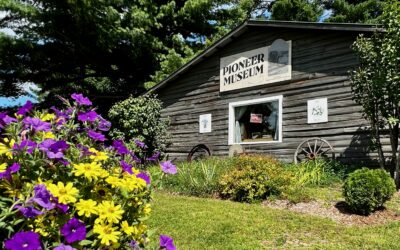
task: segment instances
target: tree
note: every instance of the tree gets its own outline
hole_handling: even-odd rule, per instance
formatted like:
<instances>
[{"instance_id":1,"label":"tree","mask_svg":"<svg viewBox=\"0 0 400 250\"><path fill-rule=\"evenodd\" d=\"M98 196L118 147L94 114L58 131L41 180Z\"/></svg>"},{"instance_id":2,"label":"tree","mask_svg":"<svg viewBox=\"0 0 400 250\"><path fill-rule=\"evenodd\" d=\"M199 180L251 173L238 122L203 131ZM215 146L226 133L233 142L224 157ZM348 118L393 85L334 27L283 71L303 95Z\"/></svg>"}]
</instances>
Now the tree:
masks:
<instances>
[{"instance_id":1,"label":"tree","mask_svg":"<svg viewBox=\"0 0 400 250\"><path fill-rule=\"evenodd\" d=\"M382 148L381 138L385 131L389 132L391 147L391 159L390 170L394 175L397 187L400 187L400 168L398 151L399 138L400 98L400 4L396 1L385 7L382 19L385 32L377 32L371 37L360 36L352 46L359 57L360 65L351 75L351 83L355 101L362 106L364 116L371 122L371 127L378 151L380 160L380 166L384 169L385 160Z\"/></svg>"},{"instance_id":2,"label":"tree","mask_svg":"<svg viewBox=\"0 0 400 250\"><path fill-rule=\"evenodd\" d=\"M322 2L325 8L331 10L332 12L331 16L325 21L327 22L355 23L379 23L379 18L382 14L384 3L386 1L378 0L323 0Z\"/></svg>"},{"instance_id":3,"label":"tree","mask_svg":"<svg viewBox=\"0 0 400 250\"><path fill-rule=\"evenodd\" d=\"M258 6L261 1L245 0L236 1L218 0L116 0L40 0L36 1L24 0L5 0L0 2L0 10L6 14L0 21L0 28L11 28L17 36L0 35L0 82L2 94L15 95L20 83L29 82L37 83L42 89L41 93L51 93L46 97L50 98L57 94L63 95L75 91L88 93L92 96L115 97L119 98L142 92L144 88L144 83L151 80L158 81L174 70L186 61L181 58L188 58L204 48L204 40L211 40L237 25L249 16L254 6Z\"/></svg>"},{"instance_id":4,"label":"tree","mask_svg":"<svg viewBox=\"0 0 400 250\"><path fill-rule=\"evenodd\" d=\"M272 3L270 8L271 12L271 19L276 20L299 21L304 21L315 22L319 20L319 18L323 12L323 8L318 1L300 0L277 0Z\"/></svg>"}]
</instances>

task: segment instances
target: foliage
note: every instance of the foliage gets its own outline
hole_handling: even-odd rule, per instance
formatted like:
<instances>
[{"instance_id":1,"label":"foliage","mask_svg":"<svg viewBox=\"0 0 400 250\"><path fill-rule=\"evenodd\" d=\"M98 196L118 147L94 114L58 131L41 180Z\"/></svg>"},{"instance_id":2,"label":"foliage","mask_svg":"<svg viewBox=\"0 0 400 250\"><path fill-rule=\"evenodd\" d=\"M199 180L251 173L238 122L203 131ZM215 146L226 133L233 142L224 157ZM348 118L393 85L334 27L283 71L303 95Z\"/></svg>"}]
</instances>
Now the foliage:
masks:
<instances>
[{"instance_id":1,"label":"foliage","mask_svg":"<svg viewBox=\"0 0 400 250\"><path fill-rule=\"evenodd\" d=\"M303 186L325 186L343 180L347 170L352 168L342 164L337 161L327 161L323 159L318 158L310 161L304 161L297 164L287 164L287 169L293 173L296 183Z\"/></svg>"},{"instance_id":2,"label":"foliage","mask_svg":"<svg viewBox=\"0 0 400 250\"><path fill-rule=\"evenodd\" d=\"M307 0L275 0L271 5L271 19L275 20L298 21L303 21L316 22L319 18L323 12L322 6L315 0L311 1Z\"/></svg>"},{"instance_id":3,"label":"foliage","mask_svg":"<svg viewBox=\"0 0 400 250\"><path fill-rule=\"evenodd\" d=\"M102 132L108 130L111 124L96 113L92 107L89 99L79 94L72 94L73 102L64 99L65 109L60 110L54 107L50 110L37 111L29 102L19 109L14 118L2 112L0 118L1 131L0 150L0 240L6 249L21 249L27 247L17 244L28 244L28 249L48 249L67 244L79 249L98 249L113 248L124 249L133 244L143 247L147 242L147 230L146 221L151 210L150 203L150 179L147 174L138 170L139 162L135 153L128 150L122 141L114 141L110 147L103 144L106 139Z\"/></svg>"},{"instance_id":4,"label":"foliage","mask_svg":"<svg viewBox=\"0 0 400 250\"><path fill-rule=\"evenodd\" d=\"M148 81L157 82L179 67L198 51L204 49L206 40L211 40L224 34L247 18L260 1L246 0L235 1L219 0L206 0L152 1L148 0L110 1L103 0L81 1L49 1L9 0L0 2L0 11L5 14L0 17L0 28L10 28L16 36L9 36L0 31L0 69L1 93L10 95L15 94L16 85L25 82L32 82L41 86L43 94L49 92L48 99L52 98L54 93L66 96L69 92L76 91L85 92L98 97L97 103L104 105L132 94L142 92L144 83Z\"/></svg>"},{"instance_id":5,"label":"foliage","mask_svg":"<svg viewBox=\"0 0 400 250\"><path fill-rule=\"evenodd\" d=\"M375 24L380 23L380 17L382 14L385 1L379 0L323 0L324 7L332 11L332 13L326 22L351 23L371 23Z\"/></svg>"},{"instance_id":6,"label":"foliage","mask_svg":"<svg viewBox=\"0 0 400 250\"><path fill-rule=\"evenodd\" d=\"M163 153L166 149L170 142L170 138L168 132L168 122L161 119L162 103L156 97L148 95L135 98L131 96L127 99L113 105L108 114L109 117L114 126L110 134L114 138L122 139L127 142L128 147L133 148L139 148L141 144L135 143L135 139L145 143L147 148L143 151L144 155L142 155L143 158L147 158L158 152Z\"/></svg>"},{"instance_id":7,"label":"foliage","mask_svg":"<svg viewBox=\"0 0 400 250\"><path fill-rule=\"evenodd\" d=\"M247 202L251 203L252 202L264 199L271 195L280 195L288 184L289 185L292 177L289 172L285 171L282 163L272 157L266 156L241 156L236 158L235 163L235 168L228 173L222 176L220 181L221 189L220 193L222 197L231 199L236 201Z\"/></svg>"},{"instance_id":8,"label":"foliage","mask_svg":"<svg viewBox=\"0 0 400 250\"><path fill-rule=\"evenodd\" d=\"M379 207L383 206L384 203L389 200L396 190L394 182L388 173L381 169L370 170L366 168L362 168L350 174L346 180L343 187L343 194L348 205L354 212L362 214L369 214Z\"/></svg>"},{"instance_id":9,"label":"foliage","mask_svg":"<svg viewBox=\"0 0 400 250\"><path fill-rule=\"evenodd\" d=\"M354 100L362 106L364 116L371 122L371 130L377 146L381 167L384 168L385 159L383 154L381 142L382 130L388 128L390 136L392 158L391 171L395 172L396 184L400 184L399 174L400 168L397 153L399 134L399 123L397 122L400 116L400 94L399 96L400 83L400 4L396 1L384 8L384 13L382 18L384 27L387 32L377 32L371 37L360 36L354 44L353 48L359 57L360 65L351 75L351 83Z\"/></svg>"},{"instance_id":10,"label":"foliage","mask_svg":"<svg viewBox=\"0 0 400 250\"><path fill-rule=\"evenodd\" d=\"M221 176L231 170L235 159L229 158L220 158L212 157L200 161L182 162L177 164L178 172L177 174L168 178L159 181L159 188L170 192L193 196L206 197L212 197L218 194L219 186L219 180ZM160 173L158 165L156 167L149 168L149 170L154 181L153 182L157 182L160 176L158 173Z\"/></svg>"}]
</instances>

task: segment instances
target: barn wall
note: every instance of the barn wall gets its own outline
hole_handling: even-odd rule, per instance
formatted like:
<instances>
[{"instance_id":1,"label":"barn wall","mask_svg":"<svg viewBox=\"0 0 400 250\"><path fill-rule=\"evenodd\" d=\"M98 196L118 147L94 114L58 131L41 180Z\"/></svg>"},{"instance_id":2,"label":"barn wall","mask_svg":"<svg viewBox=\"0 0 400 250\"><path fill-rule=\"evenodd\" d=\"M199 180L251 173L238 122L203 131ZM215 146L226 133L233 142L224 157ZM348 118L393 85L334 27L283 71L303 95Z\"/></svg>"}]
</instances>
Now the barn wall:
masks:
<instances>
[{"instance_id":1,"label":"barn wall","mask_svg":"<svg viewBox=\"0 0 400 250\"><path fill-rule=\"evenodd\" d=\"M296 148L302 140L312 137L321 137L329 141L335 149L337 157L351 161L377 157L374 153L368 152L366 145L369 136L364 130L368 123L361 117L361 108L352 101L351 91L347 75L349 70L357 66L357 60L350 48L357 35L355 32L252 27L248 31L216 53L195 66L165 87L157 91L159 97L164 103L163 117L170 120L173 145L169 149L170 158L184 159L192 147L200 143L204 143L210 147L214 155L228 155L228 104L233 102L279 95L283 95L283 143L244 145L245 151L255 153L271 154L283 160L291 161ZM219 61L222 57L269 45L277 38L292 40L292 79L288 81L273 83L246 89L219 93ZM328 97L329 123L307 124L307 99ZM200 114L212 113L212 133L200 134L198 120Z\"/></svg>"}]
</instances>

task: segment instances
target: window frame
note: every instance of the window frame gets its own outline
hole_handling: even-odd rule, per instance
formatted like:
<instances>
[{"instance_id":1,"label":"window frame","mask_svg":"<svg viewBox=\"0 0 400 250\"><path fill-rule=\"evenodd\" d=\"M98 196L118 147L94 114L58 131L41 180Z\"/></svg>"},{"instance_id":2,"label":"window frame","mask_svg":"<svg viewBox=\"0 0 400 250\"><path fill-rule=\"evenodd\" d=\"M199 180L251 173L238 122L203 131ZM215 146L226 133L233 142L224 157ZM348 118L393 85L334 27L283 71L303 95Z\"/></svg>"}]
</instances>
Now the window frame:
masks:
<instances>
[{"instance_id":1,"label":"window frame","mask_svg":"<svg viewBox=\"0 0 400 250\"><path fill-rule=\"evenodd\" d=\"M242 101L234 102L229 103L228 118L228 145L236 145L234 144L240 145L257 144L261 144L282 143L282 120L283 98L282 94L277 96L274 96L261 98ZM279 128L278 141L268 141L246 142L239 142L241 143L234 142L235 117L235 108L238 107L266 103L272 101L278 101L278 116Z\"/></svg>"}]
</instances>

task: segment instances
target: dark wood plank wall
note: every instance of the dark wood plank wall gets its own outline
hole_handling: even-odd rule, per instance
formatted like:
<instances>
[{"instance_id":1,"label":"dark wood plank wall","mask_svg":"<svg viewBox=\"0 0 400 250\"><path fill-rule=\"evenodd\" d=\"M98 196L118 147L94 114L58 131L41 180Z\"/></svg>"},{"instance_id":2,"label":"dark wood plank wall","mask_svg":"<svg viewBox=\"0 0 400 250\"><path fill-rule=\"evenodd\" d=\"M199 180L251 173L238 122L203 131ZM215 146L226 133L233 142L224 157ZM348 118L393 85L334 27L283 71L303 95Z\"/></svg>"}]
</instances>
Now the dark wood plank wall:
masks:
<instances>
[{"instance_id":1,"label":"dark wood plank wall","mask_svg":"<svg viewBox=\"0 0 400 250\"><path fill-rule=\"evenodd\" d=\"M357 66L357 60L350 47L358 34L353 32L252 27L245 33L213 55L203 61L186 72L177 79L158 91L158 95L164 104L163 117L169 119L171 123L172 144L168 152L171 158L185 159L191 148L200 143L204 143L210 147L214 155L228 155L228 104L232 102L279 95L283 95L283 142L279 143L251 145L244 145L246 152L271 154L283 160L291 161L296 148L302 140L312 137L321 137L329 141L335 149L338 157L348 161L358 161L376 157L376 153L368 151L368 143L369 133L364 130L368 125L361 115L361 108L352 101L351 93L347 75L349 70ZM288 81L269 84L247 89L221 93L219 91L219 58L225 56L269 45L277 38L292 40L292 79ZM329 123L307 124L307 99L328 97ZM200 134L198 124L199 114L212 113L212 133Z\"/></svg>"}]
</instances>

